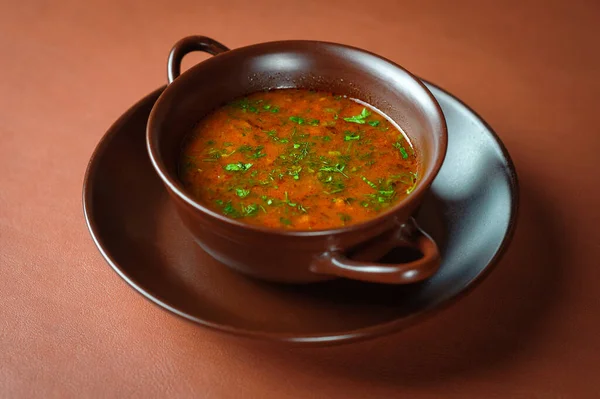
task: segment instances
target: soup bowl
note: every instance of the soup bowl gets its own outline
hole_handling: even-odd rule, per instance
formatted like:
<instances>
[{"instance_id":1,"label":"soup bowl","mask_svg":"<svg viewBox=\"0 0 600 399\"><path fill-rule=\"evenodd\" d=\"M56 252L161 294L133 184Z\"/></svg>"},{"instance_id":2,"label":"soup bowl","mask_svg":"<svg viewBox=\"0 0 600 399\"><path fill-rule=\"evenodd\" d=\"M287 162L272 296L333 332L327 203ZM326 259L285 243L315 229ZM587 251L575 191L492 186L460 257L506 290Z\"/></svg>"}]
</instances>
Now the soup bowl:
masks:
<instances>
[{"instance_id":1,"label":"soup bowl","mask_svg":"<svg viewBox=\"0 0 600 399\"><path fill-rule=\"evenodd\" d=\"M435 242L417 226L411 215L419 205L441 166L446 152L447 134L445 119L437 102L421 81L397 64L367 51L339 44L314 41L280 41L257 44L231 50L213 39L201 36L189 36L175 43L168 60L168 85L153 107L147 124L147 147L153 167L165 186L180 218L198 244L213 257L236 271L264 280L286 283L307 283L341 277L379 283L400 284L422 281L435 273L440 266L440 255ZM185 137L203 117L230 100L259 91L281 88L299 88L330 92L361 100L377 108L403 129L413 143L419 160L417 185L413 192L385 211L364 222L326 230L303 231L250 225L215 212L193 198L185 189L178 176L178 162ZM423 257L410 262L395 264L377 263L379 259L396 247L409 247L419 251ZM180 74L182 57L193 51L202 51L215 55Z\"/></svg>"}]
</instances>

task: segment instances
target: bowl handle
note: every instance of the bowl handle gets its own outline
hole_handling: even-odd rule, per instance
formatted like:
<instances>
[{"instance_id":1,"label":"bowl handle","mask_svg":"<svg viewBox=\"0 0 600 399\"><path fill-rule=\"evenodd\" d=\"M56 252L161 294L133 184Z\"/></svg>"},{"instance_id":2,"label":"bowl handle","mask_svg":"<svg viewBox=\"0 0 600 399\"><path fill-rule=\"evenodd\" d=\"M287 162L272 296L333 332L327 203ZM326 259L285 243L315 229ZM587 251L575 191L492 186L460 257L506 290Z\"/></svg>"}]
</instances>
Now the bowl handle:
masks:
<instances>
[{"instance_id":1,"label":"bowl handle","mask_svg":"<svg viewBox=\"0 0 600 399\"><path fill-rule=\"evenodd\" d=\"M412 283L424 280L432 276L439 268L441 261L440 253L436 244L417 224L412 217L409 220L396 229L377 240L349 258L340 251L329 251L321 255L312 263L310 268L313 273L331 275L350 279L389 284L403 284ZM365 261L360 259L379 259L395 247L410 247L416 249L422 253L424 257L411 262L400 264L389 264Z\"/></svg>"},{"instance_id":2,"label":"bowl handle","mask_svg":"<svg viewBox=\"0 0 600 399\"><path fill-rule=\"evenodd\" d=\"M195 51L201 51L206 52L212 55L216 55L229 50L226 46L210 38L203 36L188 36L178 41L172 48L170 52L167 65L168 83L171 84L181 73L181 63L184 56L189 53Z\"/></svg>"}]
</instances>

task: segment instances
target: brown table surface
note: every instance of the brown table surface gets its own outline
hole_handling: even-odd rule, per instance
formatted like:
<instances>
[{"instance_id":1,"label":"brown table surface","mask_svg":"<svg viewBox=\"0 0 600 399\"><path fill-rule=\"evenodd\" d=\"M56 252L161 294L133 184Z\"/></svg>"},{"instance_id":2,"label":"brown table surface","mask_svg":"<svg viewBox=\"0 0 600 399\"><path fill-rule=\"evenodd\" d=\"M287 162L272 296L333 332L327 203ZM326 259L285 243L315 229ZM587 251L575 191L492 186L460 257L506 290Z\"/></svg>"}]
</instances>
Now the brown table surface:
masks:
<instances>
[{"instance_id":1,"label":"brown table surface","mask_svg":"<svg viewBox=\"0 0 600 399\"><path fill-rule=\"evenodd\" d=\"M476 1L235 0L205 1L77 0L59 1L4 1L0 7L0 331L0 397L122 397L145 396L238 398L459 397L494 398L594 397L598 393L600 366L600 178L597 159L600 152L600 2L592 1ZM87 232L81 208L81 187L86 164L97 142L114 120L136 100L164 83L167 51L177 39L190 34L207 34L232 47L276 39L301 38L334 41L366 48L387 57L456 94L474 108L495 128L515 159L522 187L521 215L513 243L494 273L468 297L430 320L398 334L372 341L323 349L290 348L240 340L197 327L151 304L122 281L103 260ZM188 58L187 65L203 57Z\"/></svg>"}]
</instances>

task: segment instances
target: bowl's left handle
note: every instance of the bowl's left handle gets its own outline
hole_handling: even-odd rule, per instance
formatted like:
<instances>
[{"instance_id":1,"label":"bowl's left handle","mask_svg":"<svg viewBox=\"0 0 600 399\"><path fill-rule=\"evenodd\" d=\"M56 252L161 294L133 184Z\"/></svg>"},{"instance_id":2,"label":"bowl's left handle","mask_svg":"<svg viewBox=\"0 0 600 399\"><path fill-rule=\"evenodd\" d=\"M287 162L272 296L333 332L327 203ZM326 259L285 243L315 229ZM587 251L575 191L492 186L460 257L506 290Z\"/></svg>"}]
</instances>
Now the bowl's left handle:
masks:
<instances>
[{"instance_id":1,"label":"bowl's left handle","mask_svg":"<svg viewBox=\"0 0 600 399\"><path fill-rule=\"evenodd\" d=\"M206 52L212 55L216 55L229 50L226 46L210 38L203 36L189 36L180 40L173 46L169 55L167 67L168 79L168 83L171 84L181 73L181 63L184 56L189 53L195 51L201 51Z\"/></svg>"}]
</instances>

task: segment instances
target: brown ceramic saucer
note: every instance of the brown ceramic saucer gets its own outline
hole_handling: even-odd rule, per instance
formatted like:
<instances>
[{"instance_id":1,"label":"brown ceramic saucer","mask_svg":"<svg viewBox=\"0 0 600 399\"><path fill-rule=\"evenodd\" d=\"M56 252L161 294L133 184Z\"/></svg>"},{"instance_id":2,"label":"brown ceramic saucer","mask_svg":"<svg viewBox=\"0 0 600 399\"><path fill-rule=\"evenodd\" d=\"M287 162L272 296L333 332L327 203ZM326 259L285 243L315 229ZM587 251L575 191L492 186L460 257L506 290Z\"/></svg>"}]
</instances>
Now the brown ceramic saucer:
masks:
<instances>
[{"instance_id":1,"label":"brown ceramic saucer","mask_svg":"<svg viewBox=\"0 0 600 399\"><path fill-rule=\"evenodd\" d=\"M518 202L518 189L515 171L507 152L495 134L477 115L458 100L435 86L427 84L443 109L448 125L448 150L444 164L416 218L439 244L443 261L439 272L425 282L401 286L388 286L343 280L305 285L280 285L253 280L238 274L214 260L198 247L181 224L163 186L151 167L145 147L145 133L147 117L162 88L147 96L125 113L109 130L100 142L89 163L83 187L84 212L92 237L105 259L124 280L151 301L180 316L204 326L242 336L307 345L324 345L374 337L399 330L466 293L489 272L507 246L514 228ZM414 257L414 253L397 252L386 255L385 261Z\"/></svg>"}]
</instances>

